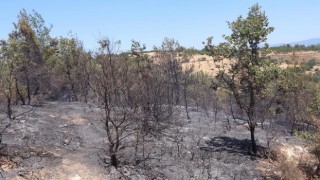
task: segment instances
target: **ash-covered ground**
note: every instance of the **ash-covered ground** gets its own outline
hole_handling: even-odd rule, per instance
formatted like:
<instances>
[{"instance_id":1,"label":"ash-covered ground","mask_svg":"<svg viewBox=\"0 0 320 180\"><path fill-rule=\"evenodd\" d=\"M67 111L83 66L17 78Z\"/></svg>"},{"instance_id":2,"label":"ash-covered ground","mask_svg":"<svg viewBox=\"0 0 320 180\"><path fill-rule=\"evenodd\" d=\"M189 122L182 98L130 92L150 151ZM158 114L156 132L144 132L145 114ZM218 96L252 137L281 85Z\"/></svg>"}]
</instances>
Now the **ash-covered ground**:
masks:
<instances>
[{"instance_id":1,"label":"ash-covered ground","mask_svg":"<svg viewBox=\"0 0 320 180\"><path fill-rule=\"evenodd\" d=\"M150 154L150 158L138 166L126 162L116 170L106 164L108 143L105 130L103 124L100 120L101 116L99 109L84 103L46 102L38 107L22 106L15 109L16 118L5 131L2 138L1 174L0 179L64 179L68 180L133 179L228 179L265 179L266 173L260 170L261 162L265 160L264 154L268 139L272 139L270 146L281 144L300 144L299 140L289 136L285 128L279 125L271 130L263 129L259 126L256 130L256 135L261 155L257 157L250 155L250 135L245 122L231 120L229 125L224 115L219 114L217 120L194 108L190 108L191 121L187 119L183 109L173 117L182 123L179 127L169 131L167 135L146 144L145 151ZM132 148L122 149L121 156L123 162L133 156ZM2 128L10 122L2 114Z\"/></svg>"}]
</instances>

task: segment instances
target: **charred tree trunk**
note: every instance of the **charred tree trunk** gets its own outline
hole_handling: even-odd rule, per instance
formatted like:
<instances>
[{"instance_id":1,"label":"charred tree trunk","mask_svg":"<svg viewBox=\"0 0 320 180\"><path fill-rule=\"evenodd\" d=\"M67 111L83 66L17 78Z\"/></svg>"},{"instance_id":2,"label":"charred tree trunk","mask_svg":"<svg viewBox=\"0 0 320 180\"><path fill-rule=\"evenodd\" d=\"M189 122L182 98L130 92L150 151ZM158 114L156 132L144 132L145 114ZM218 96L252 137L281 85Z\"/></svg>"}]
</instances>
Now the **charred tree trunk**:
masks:
<instances>
[{"instance_id":1,"label":"charred tree trunk","mask_svg":"<svg viewBox=\"0 0 320 180\"><path fill-rule=\"evenodd\" d=\"M257 151L255 137L255 128L256 124L255 111L256 102L255 101L255 93L254 88L251 81L250 83L249 81L249 85L248 89L250 93L250 101L248 111L248 115L249 123L248 121L251 137L251 142L252 146L251 148L252 152L256 155Z\"/></svg>"},{"instance_id":2,"label":"charred tree trunk","mask_svg":"<svg viewBox=\"0 0 320 180\"><path fill-rule=\"evenodd\" d=\"M26 104L30 105L31 101L31 89L30 80L28 76L26 76L27 89L27 93L28 103Z\"/></svg>"},{"instance_id":3,"label":"charred tree trunk","mask_svg":"<svg viewBox=\"0 0 320 180\"><path fill-rule=\"evenodd\" d=\"M10 92L9 93L11 94L7 95L7 115L10 120L12 119L12 113L11 100L11 96L12 98L11 93L11 89L9 90Z\"/></svg>"},{"instance_id":4,"label":"charred tree trunk","mask_svg":"<svg viewBox=\"0 0 320 180\"><path fill-rule=\"evenodd\" d=\"M318 157L318 163L317 167L315 171L315 176L316 174L319 178L320 174L320 157Z\"/></svg>"},{"instance_id":5,"label":"charred tree trunk","mask_svg":"<svg viewBox=\"0 0 320 180\"><path fill-rule=\"evenodd\" d=\"M184 95L185 107L187 118L187 119L191 120L190 119L188 108L187 92L187 77L185 77L184 82Z\"/></svg>"},{"instance_id":6,"label":"charred tree trunk","mask_svg":"<svg viewBox=\"0 0 320 180\"><path fill-rule=\"evenodd\" d=\"M117 153L111 152L110 152L111 151L113 150L110 150L109 152L110 153L111 163L111 165L117 169L118 167L118 160L116 154Z\"/></svg>"},{"instance_id":7,"label":"charred tree trunk","mask_svg":"<svg viewBox=\"0 0 320 180\"><path fill-rule=\"evenodd\" d=\"M24 97L21 92L20 92L18 83L17 79L15 79L15 83L16 91L20 100L21 100L23 106L24 104L25 106L25 101ZM18 101L18 99L16 102L17 105Z\"/></svg>"},{"instance_id":8,"label":"charred tree trunk","mask_svg":"<svg viewBox=\"0 0 320 180\"><path fill-rule=\"evenodd\" d=\"M251 142L251 149L254 155L256 155L257 151L257 147L255 137L255 127L250 127Z\"/></svg>"}]
</instances>

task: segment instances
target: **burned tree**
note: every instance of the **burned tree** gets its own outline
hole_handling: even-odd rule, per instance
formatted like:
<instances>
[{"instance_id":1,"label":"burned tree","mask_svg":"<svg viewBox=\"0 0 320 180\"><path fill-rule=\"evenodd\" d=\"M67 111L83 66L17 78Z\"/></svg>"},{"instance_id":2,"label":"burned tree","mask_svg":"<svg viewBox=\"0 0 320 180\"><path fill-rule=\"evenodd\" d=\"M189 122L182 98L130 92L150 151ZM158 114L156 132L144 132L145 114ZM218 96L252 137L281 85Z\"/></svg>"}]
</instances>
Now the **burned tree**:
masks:
<instances>
[{"instance_id":1,"label":"burned tree","mask_svg":"<svg viewBox=\"0 0 320 180\"><path fill-rule=\"evenodd\" d=\"M166 134L168 130L174 128L178 125L173 116L175 112L175 103L172 99L172 82L168 78L167 74L169 70L167 66L163 66L162 61L168 60L160 58L156 60L156 62L143 52L146 47L141 46L139 42L133 41L132 48L131 47L132 56L135 72L135 80L136 84L135 89L135 97L132 97L132 103L140 109L139 114L138 125L136 131L136 140L135 149L136 159L140 162L147 160L148 158L145 153L145 141L157 141ZM137 156L140 152L141 157ZM141 147L139 151L139 146Z\"/></svg>"},{"instance_id":2,"label":"burned tree","mask_svg":"<svg viewBox=\"0 0 320 180\"><path fill-rule=\"evenodd\" d=\"M125 147L124 139L130 135L130 131L128 129L134 122L134 118L138 110L135 106L130 106L130 100L128 98L132 92L131 91L133 84L131 70L130 72L128 57L117 54L117 50L119 42L114 43L107 39L99 41L100 47L100 51L97 55L96 60L93 65L93 70L91 76L91 86L97 98L98 102L97 102L103 111L103 115L102 120L106 131L109 144L109 148L108 153L111 159L111 165L117 168L119 161L118 154L120 149Z\"/></svg>"},{"instance_id":3,"label":"burned tree","mask_svg":"<svg viewBox=\"0 0 320 180\"><path fill-rule=\"evenodd\" d=\"M170 98L173 103L177 105L180 104L181 96L181 75L182 71L181 60L178 59L178 52L179 48L181 48L180 44L176 40L168 38L165 38L162 43L163 44L159 47L155 47L154 50L156 53L156 59L158 64L165 70L164 72L168 82L170 82L170 90L171 96Z\"/></svg>"}]
</instances>

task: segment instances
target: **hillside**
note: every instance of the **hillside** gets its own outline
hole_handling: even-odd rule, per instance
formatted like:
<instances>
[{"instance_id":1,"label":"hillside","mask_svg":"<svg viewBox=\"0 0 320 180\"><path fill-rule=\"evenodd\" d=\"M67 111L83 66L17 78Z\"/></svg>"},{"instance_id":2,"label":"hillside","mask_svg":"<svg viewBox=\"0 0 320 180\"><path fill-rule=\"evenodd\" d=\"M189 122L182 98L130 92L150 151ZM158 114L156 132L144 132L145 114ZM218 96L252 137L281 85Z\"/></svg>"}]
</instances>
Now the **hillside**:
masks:
<instances>
[{"instance_id":1,"label":"hillside","mask_svg":"<svg viewBox=\"0 0 320 180\"><path fill-rule=\"evenodd\" d=\"M298 44L299 45L303 45L307 46L314 45L319 45L320 43L320 38L312 38L310 39L303 40L301 41L297 41L288 43L286 44L291 44L289 45L294 46Z\"/></svg>"},{"instance_id":2,"label":"hillside","mask_svg":"<svg viewBox=\"0 0 320 180\"><path fill-rule=\"evenodd\" d=\"M280 63L279 67L284 68L286 68L293 65L295 61L299 63L305 63L312 59L313 59L317 62L320 63L320 52L318 51L297 51L299 52L289 53L276 53L274 52L268 55L272 58L276 60ZM186 62L181 65L185 68L190 66L194 66L195 73L196 72L202 71L204 72L211 76L215 76L218 72L220 70L216 67L220 67L222 66L222 62L214 62L212 57L207 55L203 55L195 54L190 60L190 62ZM230 61L226 59L223 62L226 68L230 67ZM308 72L314 73L317 68L320 68L320 65L316 65Z\"/></svg>"},{"instance_id":3,"label":"hillside","mask_svg":"<svg viewBox=\"0 0 320 180\"><path fill-rule=\"evenodd\" d=\"M315 61L320 62L320 52L318 51L295 51L297 52L285 53L278 53L274 52L270 54L270 57L274 59L276 59L280 61L292 62L293 63L294 61L301 62L306 62L312 59L317 60Z\"/></svg>"}]
</instances>

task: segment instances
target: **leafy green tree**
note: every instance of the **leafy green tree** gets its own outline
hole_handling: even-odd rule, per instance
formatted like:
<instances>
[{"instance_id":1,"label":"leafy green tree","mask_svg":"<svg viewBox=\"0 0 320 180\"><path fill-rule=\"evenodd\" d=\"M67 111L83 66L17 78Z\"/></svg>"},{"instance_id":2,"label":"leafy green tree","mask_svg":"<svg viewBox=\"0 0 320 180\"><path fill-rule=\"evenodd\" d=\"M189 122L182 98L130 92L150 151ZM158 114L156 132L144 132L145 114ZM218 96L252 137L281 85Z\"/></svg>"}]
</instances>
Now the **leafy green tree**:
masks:
<instances>
[{"instance_id":1,"label":"leafy green tree","mask_svg":"<svg viewBox=\"0 0 320 180\"><path fill-rule=\"evenodd\" d=\"M14 77L16 86L15 88L20 100L21 100L22 104L26 103L25 99L27 99L27 104L31 104L31 99L33 95L37 95L39 93L41 81L46 71L44 64L45 51L49 45L50 39L49 35L51 27L46 27L45 22L42 18L41 15L34 11L33 14L28 14L25 10L21 10L18 16L18 22L14 24L14 30L9 34L9 38L7 41L9 49L14 49L14 59L11 59L14 61L15 77Z\"/></svg>"},{"instance_id":2,"label":"leafy green tree","mask_svg":"<svg viewBox=\"0 0 320 180\"><path fill-rule=\"evenodd\" d=\"M3 41L0 41L0 92L5 96L6 104L6 113L9 119L13 118L12 113L13 115L12 108L12 101L14 97L15 94L14 89L14 68L12 59L14 58L13 56L14 52L13 50L9 48L7 43L5 40L1 40Z\"/></svg>"},{"instance_id":3,"label":"leafy green tree","mask_svg":"<svg viewBox=\"0 0 320 180\"><path fill-rule=\"evenodd\" d=\"M278 92L277 99L277 111L280 115L281 112L285 117L284 118L288 123L288 125L291 125L291 132L298 130L296 126L299 123L304 123L310 125L314 124L315 122L311 116L310 109L311 103L316 95L314 84L309 74L305 74L305 69L300 66L289 68L281 70L279 74L278 85L277 94Z\"/></svg>"},{"instance_id":4,"label":"leafy green tree","mask_svg":"<svg viewBox=\"0 0 320 180\"><path fill-rule=\"evenodd\" d=\"M98 100L98 104L102 107L104 112L102 121L104 125L109 143L109 148L108 152L111 160L111 165L117 168L119 163L119 151L124 148L124 139L126 139L128 130L132 122L133 116L138 110L127 105L127 98L133 83L128 77L131 77L129 73L130 73L128 62L126 57L119 57L116 50L121 42L116 42L114 43L108 39L99 40L100 47L100 51L96 58L96 63L93 67L93 72L91 76L91 86Z\"/></svg>"},{"instance_id":5,"label":"leafy green tree","mask_svg":"<svg viewBox=\"0 0 320 180\"><path fill-rule=\"evenodd\" d=\"M317 63L315 59L310 59L309 61L305 63L305 66L306 70L310 71L310 70L314 69L313 68Z\"/></svg>"},{"instance_id":6,"label":"leafy green tree","mask_svg":"<svg viewBox=\"0 0 320 180\"><path fill-rule=\"evenodd\" d=\"M81 100L82 95L86 96L87 90L84 90L84 86L88 86L88 82L85 76L85 72L87 68L87 61L89 60L87 54L84 49L81 41L78 40L75 36L71 36L71 38L60 38L56 46L57 52L51 60L50 65L52 72L55 76L60 82L53 85L58 92L67 92L68 96L68 101L76 101ZM55 94L59 96L59 93ZM86 98L82 99L85 100Z\"/></svg>"},{"instance_id":7,"label":"leafy green tree","mask_svg":"<svg viewBox=\"0 0 320 180\"><path fill-rule=\"evenodd\" d=\"M269 23L267 17L258 4L254 4L250 9L246 18L240 16L234 22L228 23L229 27L232 31L231 35L227 36L225 35L226 42L216 46L212 46L212 38L208 39L207 49L214 53L212 54L216 60L220 61L226 58L233 62L229 70L223 67L219 74L217 76L221 86L229 90L233 95L237 104L241 110L241 112L247 121L251 136L251 142L252 144L251 149L254 154L257 154L257 149L255 137L255 130L258 118L257 113L258 109L258 105L257 101L262 100L265 96L265 92L271 79L273 78L272 67L265 52L268 50L267 37L274 29L273 27L269 27Z\"/></svg>"}]
</instances>

